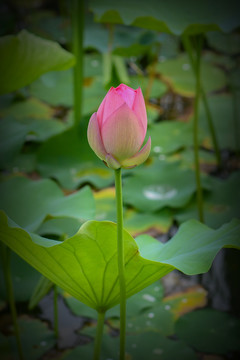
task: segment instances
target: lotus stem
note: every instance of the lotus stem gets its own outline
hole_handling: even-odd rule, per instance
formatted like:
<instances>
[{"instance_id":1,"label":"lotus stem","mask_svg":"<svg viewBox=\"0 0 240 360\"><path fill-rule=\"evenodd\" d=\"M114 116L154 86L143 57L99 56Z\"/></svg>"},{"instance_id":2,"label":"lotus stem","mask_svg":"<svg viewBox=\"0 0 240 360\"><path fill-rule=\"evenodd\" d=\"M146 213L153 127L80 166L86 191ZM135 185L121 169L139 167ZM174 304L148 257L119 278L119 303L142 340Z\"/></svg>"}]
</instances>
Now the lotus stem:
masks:
<instances>
[{"instance_id":1,"label":"lotus stem","mask_svg":"<svg viewBox=\"0 0 240 360\"><path fill-rule=\"evenodd\" d=\"M56 339L58 339L59 333L59 325L58 308L58 296L57 285L54 285L54 330Z\"/></svg>"},{"instance_id":2,"label":"lotus stem","mask_svg":"<svg viewBox=\"0 0 240 360\"><path fill-rule=\"evenodd\" d=\"M123 212L122 191L121 168L115 170L115 182L116 194L117 216L117 237L118 259L119 282L120 286L120 353L119 360L125 360L125 348L126 326L126 295L125 272L124 250L123 233Z\"/></svg>"},{"instance_id":3,"label":"lotus stem","mask_svg":"<svg viewBox=\"0 0 240 360\"><path fill-rule=\"evenodd\" d=\"M73 36L72 40L73 52L76 59L76 63L74 67L74 126L78 127L81 119L82 111L83 83L84 81L83 74L83 52L84 54L83 45L84 23L84 0L73 0L72 19L72 26Z\"/></svg>"},{"instance_id":4,"label":"lotus stem","mask_svg":"<svg viewBox=\"0 0 240 360\"><path fill-rule=\"evenodd\" d=\"M212 116L205 91L200 80L201 93L206 115L211 136L214 149L217 162L218 166L221 166L221 156L218 142L214 125L213 121ZM194 72L195 77L197 78L196 60L194 59L191 42L188 36L184 36L183 39L183 44L188 54L191 65Z\"/></svg>"},{"instance_id":5,"label":"lotus stem","mask_svg":"<svg viewBox=\"0 0 240 360\"><path fill-rule=\"evenodd\" d=\"M17 313L15 304L13 287L11 273L10 261L11 251L7 246L3 245L2 246L2 250L3 268L6 286L8 300L12 319L16 341L18 351L18 355L20 360L24 360L23 352L20 335L20 331L19 326L17 320Z\"/></svg>"},{"instance_id":6,"label":"lotus stem","mask_svg":"<svg viewBox=\"0 0 240 360\"><path fill-rule=\"evenodd\" d=\"M102 339L104 324L105 312L98 312L97 330L95 339L94 348L94 353L93 360L98 360L100 359L101 347Z\"/></svg>"},{"instance_id":7,"label":"lotus stem","mask_svg":"<svg viewBox=\"0 0 240 360\"><path fill-rule=\"evenodd\" d=\"M183 42L189 57L189 60L192 66L196 81L195 91L194 108L193 134L194 154L195 172L197 192L197 198L198 214L200 222L204 222L203 203L203 197L202 192L200 168L199 155L198 132L199 110L199 103L200 97L202 93L201 80L201 60L202 38L196 35L196 52L194 57L191 41L187 36L183 37Z\"/></svg>"}]
</instances>

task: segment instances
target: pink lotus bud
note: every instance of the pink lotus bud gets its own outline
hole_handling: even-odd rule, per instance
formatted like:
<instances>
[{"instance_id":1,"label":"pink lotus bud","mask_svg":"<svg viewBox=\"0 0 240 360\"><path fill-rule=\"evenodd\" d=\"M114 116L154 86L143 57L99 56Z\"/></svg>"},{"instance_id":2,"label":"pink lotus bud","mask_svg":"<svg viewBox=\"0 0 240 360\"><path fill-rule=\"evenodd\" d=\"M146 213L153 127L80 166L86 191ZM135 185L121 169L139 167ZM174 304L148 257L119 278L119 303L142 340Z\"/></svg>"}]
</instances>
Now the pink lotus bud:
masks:
<instances>
[{"instance_id":1,"label":"pink lotus bud","mask_svg":"<svg viewBox=\"0 0 240 360\"><path fill-rule=\"evenodd\" d=\"M147 118L145 104L141 89L135 90L121 83L117 88L111 88L108 92L101 104L97 112L92 115L89 122L87 135L89 144L98 157L105 162L111 169L126 168L132 168L142 163L148 158L151 148L151 140L150 136L144 147L141 149L146 134L147 126Z\"/></svg>"}]
</instances>

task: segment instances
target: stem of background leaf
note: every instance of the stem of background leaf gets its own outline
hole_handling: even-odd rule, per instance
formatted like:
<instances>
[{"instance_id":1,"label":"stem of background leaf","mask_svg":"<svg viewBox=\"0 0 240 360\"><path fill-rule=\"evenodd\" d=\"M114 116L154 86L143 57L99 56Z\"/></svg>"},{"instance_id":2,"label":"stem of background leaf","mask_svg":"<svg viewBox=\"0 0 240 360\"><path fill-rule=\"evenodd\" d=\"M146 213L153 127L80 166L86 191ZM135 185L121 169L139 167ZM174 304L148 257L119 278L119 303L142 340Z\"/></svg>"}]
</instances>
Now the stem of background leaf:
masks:
<instances>
[{"instance_id":1,"label":"stem of background leaf","mask_svg":"<svg viewBox=\"0 0 240 360\"><path fill-rule=\"evenodd\" d=\"M98 360L100 359L101 349L102 338L104 325L105 312L98 312L98 316L97 327L96 335L94 345L94 353L93 360Z\"/></svg>"},{"instance_id":2,"label":"stem of background leaf","mask_svg":"<svg viewBox=\"0 0 240 360\"><path fill-rule=\"evenodd\" d=\"M74 67L74 126L78 127L81 119L82 111L83 86L84 82L83 73L83 57L84 53L83 46L84 22L84 0L72 0L72 27L73 35L72 40L73 52L76 59L76 63Z\"/></svg>"},{"instance_id":3,"label":"stem of background leaf","mask_svg":"<svg viewBox=\"0 0 240 360\"><path fill-rule=\"evenodd\" d=\"M54 285L54 327L55 335L56 339L58 339L59 333L59 329L58 312L58 294L57 287L58 286Z\"/></svg>"},{"instance_id":4,"label":"stem of background leaf","mask_svg":"<svg viewBox=\"0 0 240 360\"><path fill-rule=\"evenodd\" d=\"M193 133L194 155L195 171L197 191L197 200L199 220L204 223L203 204L203 199L200 172L199 153L198 134L199 106L199 102L202 90L201 87L201 70L200 72L201 64L201 59L202 39L201 35L195 37L195 55L194 57L192 43L188 37L184 37L183 40L185 46L188 53L190 62L193 68L196 80L195 96L194 103L194 112Z\"/></svg>"},{"instance_id":5,"label":"stem of background leaf","mask_svg":"<svg viewBox=\"0 0 240 360\"><path fill-rule=\"evenodd\" d=\"M120 355L119 360L125 360L125 348L126 326L126 296L125 273L124 249L123 234L123 212L122 191L121 168L116 170L115 171L115 182L116 194L117 216L117 233L118 255L118 269L119 273L120 295Z\"/></svg>"},{"instance_id":6,"label":"stem of background leaf","mask_svg":"<svg viewBox=\"0 0 240 360\"><path fill-rule=\"evenodd\" d=\"M2 252L3 266L4 276L6 285L7 295L13 323L17 346L19 358L20 360L24 360L19 328L17 320L17 314L14 297L13 287L11 275L11 267L10 262L11 250L6 246L2 244L1 246L2 248L1 254Z\"/></svg>"},{"instance_id":7,"label":"stem of background leaf","mask_svg":"<svg viewBox=\"0 0 240 360\"><path fill-rule=\"evenodd\" d=\"M238 116L238 102L237 93L236 89L232 86L231 87L233 103L233 122L234 120L233 126L235 137L235 145L236 153L239 157L240 155L239 136L238 134L239 134Z\"/></svg>"},{"instance_id":8,"label":"stem of background leaf","mask_svg":"<svg viewBox=\"0 0 240 360\"><path fill-rule=\"evenodd\" d=\"M205 91L201 83L201 78L200 80L200 84L202 97L206 115L210 132L215 153L218 166L221 166L221 156L218 142L215 129L213 122L212 116ZM196 68L196 59L194 59L193 51L191 42L188 36L183 36L182 41L183 39L183 44L186 51L188 53L189 59L193 69L195 77L197 77Z\"/></svg>"}]
</instances>

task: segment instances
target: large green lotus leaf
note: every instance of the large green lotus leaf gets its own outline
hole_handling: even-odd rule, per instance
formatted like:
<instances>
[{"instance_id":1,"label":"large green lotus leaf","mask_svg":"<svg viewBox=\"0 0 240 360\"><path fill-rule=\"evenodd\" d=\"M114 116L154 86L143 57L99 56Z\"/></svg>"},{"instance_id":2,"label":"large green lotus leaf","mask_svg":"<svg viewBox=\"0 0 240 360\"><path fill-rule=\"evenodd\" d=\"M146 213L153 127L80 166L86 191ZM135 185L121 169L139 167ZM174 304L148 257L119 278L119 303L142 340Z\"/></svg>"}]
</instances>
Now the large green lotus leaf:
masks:
<instances>
[{"instance_id":1,"label":"large green lotus leaf","mask_svg":"<svg viewBox=\"0 0 240 360\"><path fill-rule=\"evenodd\" d=\"M161 301L163 296L163 288L161 282L157 281L139 292L130 297L127 302L127 318L133 317L142 314L143 310L150 309ZM90 308L69 294L63 291L60 291L67 305L75 315L80 316L84 316L92 318L97 320L97 315L96 311ZM117 305L107 311L106 316L108 318L108 322L112 322L111 318L119 318L120 310L118 305ZM128 330L131 332L130 325ZM115 325L112 326L115 327Z\"/></svg>"},{"instance_id":2,"label":"large green lotus leaf","mask_svg":"<svg viewBox=\"0 0 240 360\"><path fill-rule=\"evenodd\" d=\"M106 167L93 152L88 143L86 133L87 119L83 119L83 127L78 135L77 130L69 130L50 139L43 144L40 149L38 155L38 162L37 167L42 176L56 178L64 188L71 189L75 189L80 185L88 182L99 188L112 184L114 180L113 178L114 174L113 171ZM60 158L62 162L58 162Z\"/></svg>"},{"instance_id":3,"label":"large green lotus leaf","mask_svg":"<svg viewBox=\"0 0 240 360\"><path fill-rule=\"evenodd\" d=\"M148 134L151 136L152 146L152 153L157 155L162 154L169 154L178 150L192 145L193 141L193 137L192 132L193 134L192 124L178 121L164 121L159 123L151 125L148 130Z\"/></svg>"},{"instance_id":4,"label":"large green lotus leaf","mask_svg":"<svg viewBox=\"0 0 240 360\"><path fill-rule=\"evenodd\" d=\"M213 122L215 129L220 148L235 149L233 150L239 149L240 129L240 108L239 95L237 95L235 100L232 95L223 94L209 97L208 101L212 116ZM207 142L211 145L211 139L209 134L208 125L204 108L203 104L201 102L200 107L199 122L201 127L205 130L208 135L209 141Z\"/></svg>"},{"instance_id":5,"label":"large green lotus leaf","mask_svg":"<svg viewBox=\"0 0 240 360\"><path fill-rule=\"evenodd\" d=\"M19 224L22 227L34 232L47 216L61 217L63 216L84 219L90 219L94 216L95 208L94 200L90 188L87 186L81 190L65 197L62 191L55 182L49 179L44 179L36 181L20 176L12 177L0 183L1 205L1 209L5 211L12 220Z\"/></svg>"},{"instance_id":6,"label":"large green lotus leaf","mask_svg":"<svg viewBox=\"0 0 240 360\"><path fill-rule=\"evenodd\" d=\"M60 70L66 69L74 65L74 56L62 48L61 48L59 44L54 42L42 39L23 30L17 35L9 35L5 36L0 39L0 48L1 52L0 69L1 79L0 94L8 93L12 91L16 90L29 84L43 74L49 71Z\"/></svg>"},{"instance_id":7,"label":"large green lotus leaf","mask_svg":"<svg viewBox=\"0 0 240 360\"><path fill-rule=\"evenodd\" d=\"M169 162L156 160L152 165L143 167L136 169L134 175L125 179L123 191L123 198L125 203L130 205L141 211L154 211L159 210L166 206L177 208L181 207L187 204L189 200L190 200L196 189L195 173L191 169L182 167L179 162ZM209 189L209 181L208 177L204 176L202 178L202 184L204 188Z\"/></svg>"},{"instance_id":8,"label":"large green lotus leaf","mask_svg":"<svg viewBox=\"0 0 240 360\"><path fill-rule=\"evenodd\" d=\"M158 0L152 0L141 2L141 7L138 0L134 0L130 2L126 0L119 2L113 2L110 0L104 0L100 2L96 0L91 0L90 5L95 14L98 21L109 23L123 23L127 25L133 25L150 29L156 30L160 32L169 32L178 35L185 33L193 34L222 29L225 32L229 32L240 25L238 16L239 8L237 1L231 0L227 3L223 1L218 2L217 8L214 2L210 3L206 0L199 2L194 2L190 0L184 0L180 2L176 0L171 0L166 3Z\"/></svg>"},{"instance_id":9,"label":"large green lotus leaf","mask_svg":"<svg viewBox=\"0 0 240 360\"><path fill-rule=\"evenodd\" d=\"M21 302L29 300L32 294L34 288L40 277L40 275L37 271L21 258L13 252L11 252L11 274L14 292L14 297L16 302ZM0 280L1 284L0 293L0 297L7 300L5 285L3 270L2 260L0 256Z\"/></svg>"},{"instance_id":10,"label":"large green lotus leaf","mask_svg":"<svg viewBox=\"0 0 240 360\"><path fill-rule=\"evenodd\" d=\"M218 354L226 354L230 351L240 351L239 336L240 338L240 323L239 319L233 317L227 313L211 309L204 309L189 313L180 318L176 324L176 332L178 337L190 346L194 347L197 351Z\"/></svg>"},{"instance_id":11,"label":"large green lotus leaf","mask_svg":"<svg viewBox=\"0 0 240 360\"><path fill-rule=\"evenodd\" d=\"M47 325L41 321L34 319L23 317L18 320L20 331L21 341L24 355L27 355L27 359L32 360L37 360L43 357L46 352L53 348L56 342L55 336L52 330L48 329ZM1 355L1 360L18 359L18 353L16 341L16 337L13 335L9 336L5 336L1 335L0 341Z\"/></svg>"},{"instance_id":12,"label":"large green lotus leaf","mask_svg":"<svg viewBox=\"0 0 240 360\"><path fill-rule=\"evenodd\" d=\"M20 228L1 212L1 240L22 257L45 276L80 301L97 310L106 310L119 303L119 290L117 256L117 228L116 223L91 221L85 223L76 235L62 242L47 239L31 234ZM186 274L191 275L208 271L217 252L224 246L240 248L239 233L240 225L239 221L235 220L215 231L193 220L182 225L173 239L164 245L150 236L143 235L138 238L138 246L129 233L123 231L126 277L126 292L127 298L138 292L176 268Z\"/></svg>"},{"instance_id":13,"label":"large green lotus leaf","mask_svg":"<svg viewBox=\"0 0 240 360\"><path fill-rule=\"evenodd\" d=\"M205 196L204 203L204 213L205 223L209 226L214 228L218 228L222 224L229 221L234 217L239 217L240 211L240 191L239 187L240 177L240 172L236 172L231 175L228 179L223 180L212 178L212 191ZM195 218L196 220L198 217L198 213L197 206L195 198L187 207L178 211L175 215L176 220L181 223L189 219Z\"/></svg>"},{"instance_id":14,"label":"large green lotus leaf","mask_svg":"<svg viewBox=\"0 0 240 360\"><path fill-rule=\"evenodd\" d=\"M157 63L156 71L162 75L166 81L168 81L174 91L184 96L190 97L195 95L195 77L192 69L187 55L183 54L176 58ZM212 92L223 88L226 86L227 82L226 76L222 70L206 61L202 61L201 68L201 78L203 86L206 92Z\"/></svg>"}]
</instances>

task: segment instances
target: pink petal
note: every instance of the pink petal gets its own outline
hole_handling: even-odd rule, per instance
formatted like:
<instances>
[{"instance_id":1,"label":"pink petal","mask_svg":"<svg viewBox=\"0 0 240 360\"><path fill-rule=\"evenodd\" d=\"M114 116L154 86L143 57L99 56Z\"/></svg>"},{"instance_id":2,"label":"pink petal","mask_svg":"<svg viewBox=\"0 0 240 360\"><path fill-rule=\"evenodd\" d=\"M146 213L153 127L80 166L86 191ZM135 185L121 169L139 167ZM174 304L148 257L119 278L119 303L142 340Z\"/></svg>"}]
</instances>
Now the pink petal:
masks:
<instances>
[{"instance_id":1,"label":"pink petal","mask_svg":"<svg viewBox=\"0 0 240 360\"><path fill-rule=\"evenodd\" d=\"M136 94L136 90L133 89L124 84L121 84L115 89L117 93L121 96L125 103L132 109Z\"/></svg>"},{"instance_id":2,"label":"pink petal","mask_svg":"<svg viewBox=\"0 0 240 360\"><path fill-rule=\"evenodd\" d=\"M101 137L99 126L97 119L97 113L95 112L91 117L88 126L87 133L88 141L90 146L96 154L101 160L104 160L107 154L104 147Z\"/></svg>"},{"instance_id":3,"label":"pink petal","mask_svg":"<svg viewBox=\"0 0 240 360\"><path fill-rule=\"evenodd\" d=\"M140 87L136 91L135 101L134 102L133 107L132 109L137 117L141 122L143 126L144 130L144 136L145 138L147 127L147 116L145 103L144 98Z\"/></svg>"},{"instance_id":4,"label":"pink petal","mask_svg":"<svg viewBox=\"0 0 240 360\"><path fill-rule=\"evenodd\" d=\"M109 116L121 106L124 104L124 99L116 92L115 88L112 87L108 92L105 97L100 106L97 112L98 120L100 128L101 128L103 124Z\"/></svg>"},{"instance_id":5,"label":"pink petal","mask_svg":"<svg viewBox=\"0 0 240 360\"><path fill-rule=\"evenodd\" d=\"M112 155L119 161L133 156L140 148L142 144L143 140L143 129L137 118L133 112L128 106L127 104L124 104L107 119L104 123L101 129L101 133L104 146L106 152Z\"/></svg>"},{"instance_id":6,"label":"pink petal","mask_svg":"<svg viewBox=\"0 0 240 360\"><path fill-rule=\"evenodd\" d=\"M147 159L150 153L151 149L151 138L150 136L147 142L143 148L136 154L132 157L121 162L121 166L125 168L131 168L141 164Z\"/></svg>"}]
</instances>

